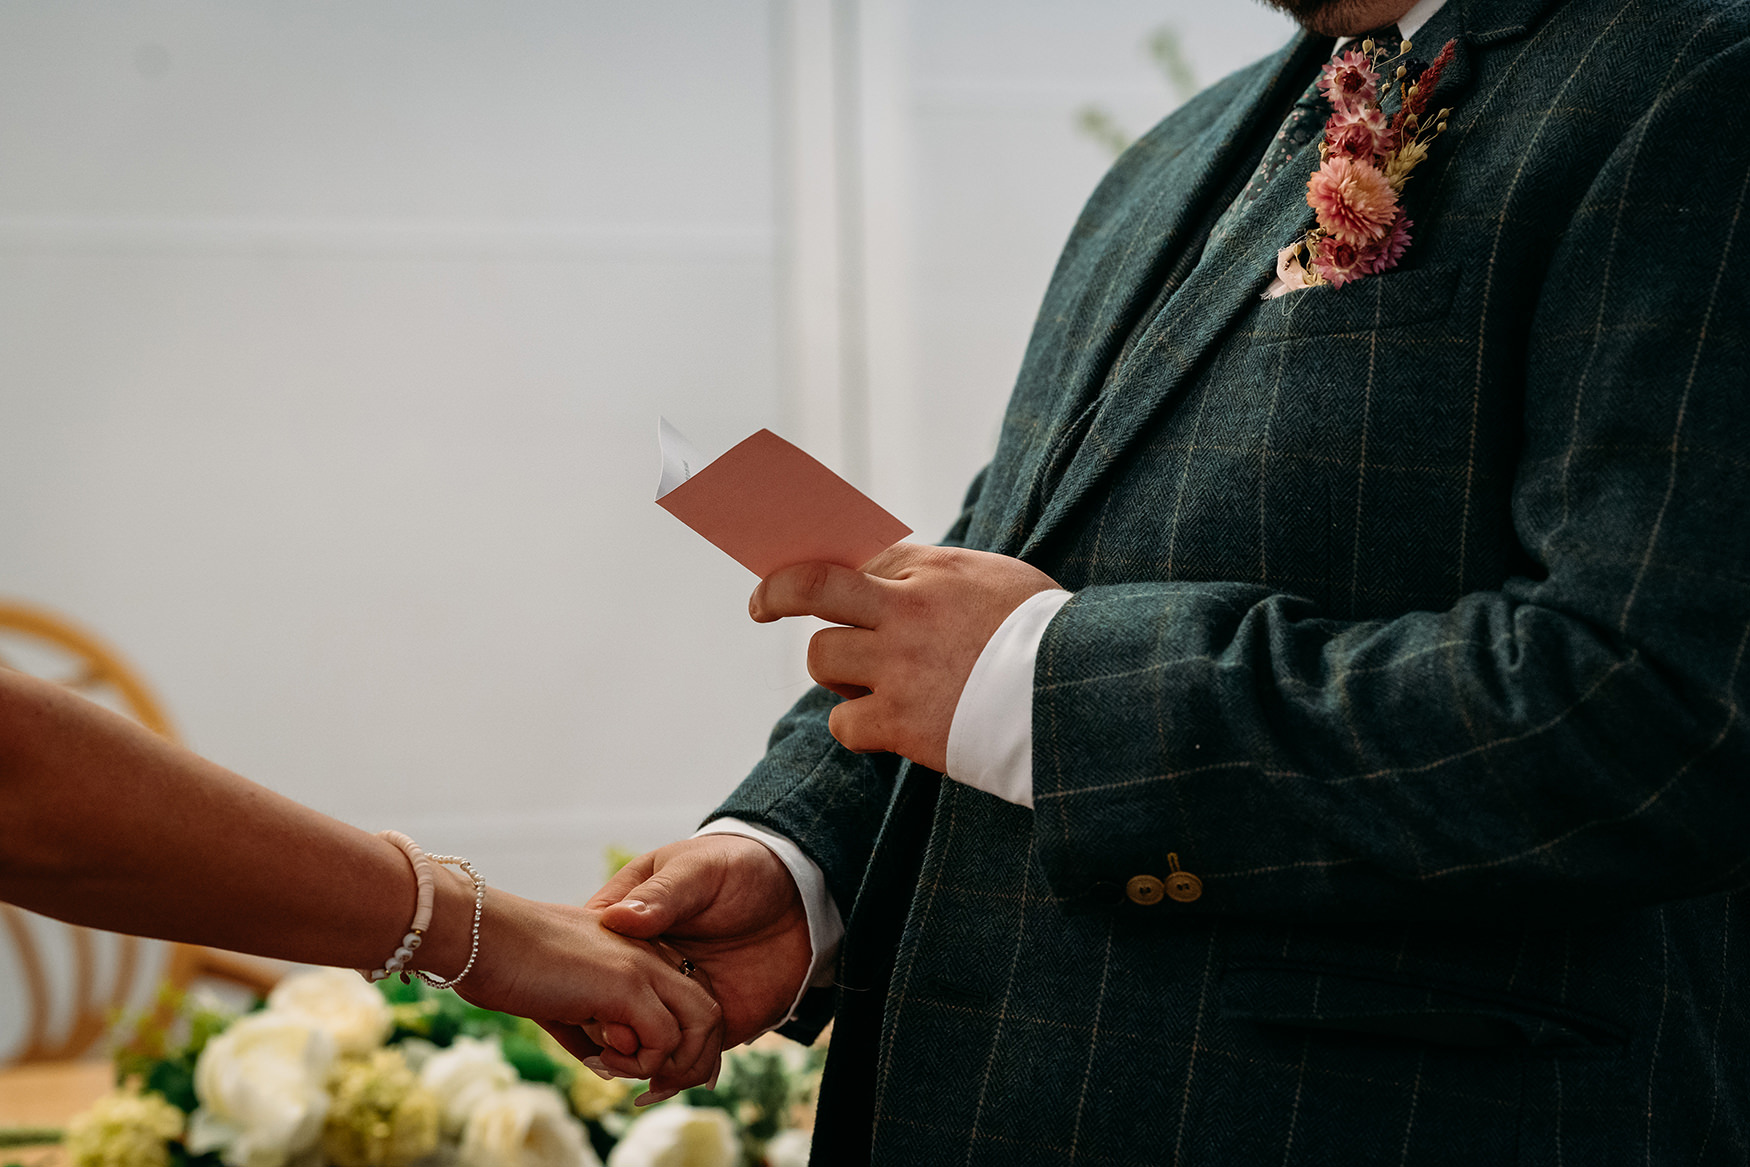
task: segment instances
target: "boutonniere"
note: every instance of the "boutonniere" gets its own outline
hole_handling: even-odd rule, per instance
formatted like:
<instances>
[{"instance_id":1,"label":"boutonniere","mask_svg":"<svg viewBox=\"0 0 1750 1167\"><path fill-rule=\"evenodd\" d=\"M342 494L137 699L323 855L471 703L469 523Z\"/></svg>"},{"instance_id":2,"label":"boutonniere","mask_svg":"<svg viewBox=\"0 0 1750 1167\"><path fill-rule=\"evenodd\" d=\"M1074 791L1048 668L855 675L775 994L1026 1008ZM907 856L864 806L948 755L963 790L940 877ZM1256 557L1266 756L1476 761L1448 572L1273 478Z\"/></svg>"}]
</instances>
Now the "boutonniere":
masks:
<instances>
[{"instance_id":1,"label":"boutonniere","mask_svg":"<svg viewBox=\"0 0 1750 1167\"><path fill-rule=\"evenodd\" d=\"M1411 79L1402 60L1412 45L1406 40L1397 56L1386 58L1386 51L1367 39L1358 51L1347 51L1326 64L1318 84L1332 108L1320 145L1320 163L1308 183L1306 201L1316 214L1317 225L1277 254L1277 279L1264 295L1269 299L1298 289L1328 284L1333 288L1396 267L1410 241L1411 222L1401 207L1400 195L1413 169L1428 156L1431 143L1445 129L1449 108L1427 117L1426 109L1440 76L1454 56L1456 41L1449 41L1428 67ZM1388 121L1380 102L1395 84L1402 97L1397 113Z\"/></svg>"}]
</instances>

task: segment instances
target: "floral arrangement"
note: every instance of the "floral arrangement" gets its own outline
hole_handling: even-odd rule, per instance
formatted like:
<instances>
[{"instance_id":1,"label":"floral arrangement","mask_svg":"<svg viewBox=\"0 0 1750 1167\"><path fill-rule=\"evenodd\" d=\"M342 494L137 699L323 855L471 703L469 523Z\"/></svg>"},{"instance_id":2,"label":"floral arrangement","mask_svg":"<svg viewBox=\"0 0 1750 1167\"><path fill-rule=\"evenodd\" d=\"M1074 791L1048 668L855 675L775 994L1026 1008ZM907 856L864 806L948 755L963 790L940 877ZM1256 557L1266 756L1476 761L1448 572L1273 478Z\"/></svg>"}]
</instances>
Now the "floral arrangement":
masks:
<instances>
[{"instance_id":1,"label":"floral arrangement","mask_svg":"<svg viewBox=\"0 0 1750 1167\"><path fill-rule=\"evenodd\" d=\"M1267 298L1326 283L1337 289L1357 279L1395 268L1409 244L1411 224L1399 199L1412 171L1427 157L1433 140L1445 130L1450 108L1427 117L1427 106L1442 73L1455 54L1456 41L1448 41L1434 61L1415 78L1407 78L1408 66L1400 63L1412 46L1406 39L1395 57L1369 39L1359 49L1336 56L1324 68L1318 84L1332 108L1320 145L1320 164L1309 180L1306 201L1316 214L1317 225L1277 254L1277 280L1266 293ZM1401 104L1389 120L1381 104L1396 85Z\"/></svg>"},{"instance_id":2,"label":"floral arrangement","mask_svg":"<svg viewBox=\"0 0 1750 1167\"><path fill-rule=\"evenodd\" d=\"M601 1079L583 1069L535 1024L468 1005L452 993L386 980L373 987L346 970L326 969L290 976L255 1010L236 1017L177 999L168 1024L150 1015L136 1021L116 1060L120 1086L70 1125L63 1141L69 1167L602 1167L802 1167L808 1156L812 1101L824 1053L777 1039L727 1054L716 1090L695 1089L644 1110L633 1107L645 1084Z\"/></svg>"}]
</instances>

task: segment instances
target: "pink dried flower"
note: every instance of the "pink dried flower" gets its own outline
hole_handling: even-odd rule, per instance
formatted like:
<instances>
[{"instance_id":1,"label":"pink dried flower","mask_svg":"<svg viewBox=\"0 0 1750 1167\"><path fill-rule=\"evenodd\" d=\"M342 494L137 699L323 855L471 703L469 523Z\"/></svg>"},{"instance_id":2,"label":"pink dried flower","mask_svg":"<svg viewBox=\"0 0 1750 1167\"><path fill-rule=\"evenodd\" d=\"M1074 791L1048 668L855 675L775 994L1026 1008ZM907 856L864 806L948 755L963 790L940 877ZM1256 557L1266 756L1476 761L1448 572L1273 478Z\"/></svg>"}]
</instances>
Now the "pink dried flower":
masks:
<instances>
[{"instance_id":1,"label":"pink dried flower","mask_svg":"<svg viewBox=\"0 0 1750 1167\"><path fill-rule=\"evenodd\" d=\"M1333 155L1325 160L1309 181L1306 202L1315 211L1319 225L1331 236L1360 248L1384 235L1399 212L1396 196L1385 176L1369 162Z\"/></svg>"},{"instance_id":2,"label":"pink dried flower","mask_svg":"<svg viewBox=\"0 0 1750 1167\"><path fill-rule=\"evenodd\" d=\"M1318 85L1336 112L1356 110L1373 103L1377 95L1379 76L1372 68L1368 56L1360 51L1349 51L1333 59L1324 66Z\"/></svg>"},{"instance_id":3,"label":"pink dried flower","mask_svg":"<svg viewBox=\"0 0 1750 1167\"><path fill-rule=\"evenodd\" d=\"M1369 274L1375 274L1395 268L1410 243L1409 228L1414 224L1400 211L1387 233L1368 248L1374 255Z\"/></svg>"},{"instance_id":4,"label":"pink dried flower","mask_svg":"<svg viewBox=\"0 0 1750 1167\"><path fill-rule=\"evenodd\" d=\"M1314 248L1313 271L1336 288L1341 288L1347 283L1371 273L1369 269L1370 257L1367 250L1334 237L1325 237Z\"/></svg>"},{"instance_id":5,"label":"pink dried flower","mask_svg":"<svg viewBox=\"0 0 1750 1167\"><path fill-rule=\"evenodd\" d=\"M1392 222L1387 232L1374 242L1359 245L1331 236L1318 239L1312 244L1312 269L1317 277L1327 281L1336 289L1362 277L1387 271L1397 266L1410 242L1409 228L1414 224L1400 212ZM1280 275L1281 263L1279 258L1278 271Z\"/></svg>"},{"instance_id":6,"label":"pink dried flower","mask_svg":"<svg viewBox=\"0 0 1750 1167\"><path fill-rule=\"evenodd\" d=\"M1340 111L1333 114L1327 124L1324 135L1328 156L1337 155L1361 161L1373 162L1390 153L1394 139L1386 118L1377 106L1368 106L1360 109Z\"/></svg>"}]
</instances>

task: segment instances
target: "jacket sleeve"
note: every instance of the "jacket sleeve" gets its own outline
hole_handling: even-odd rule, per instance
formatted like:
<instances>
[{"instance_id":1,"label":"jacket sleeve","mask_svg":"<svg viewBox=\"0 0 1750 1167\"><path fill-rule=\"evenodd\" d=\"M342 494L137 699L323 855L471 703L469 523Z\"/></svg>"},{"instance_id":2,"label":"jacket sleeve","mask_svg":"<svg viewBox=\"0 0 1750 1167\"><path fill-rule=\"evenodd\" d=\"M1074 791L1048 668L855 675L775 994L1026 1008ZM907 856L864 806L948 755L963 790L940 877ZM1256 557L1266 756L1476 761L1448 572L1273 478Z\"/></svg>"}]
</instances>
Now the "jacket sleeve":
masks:
<instances>
[{"instance_id":1,"label":"jacket sleeve","mask_svg":"<svg viewBox=\"0 0 1750 1167\"><path fill-rule=\"evenodd\" d=\"M1750 248L1750 120L1737 78L1750 76L1750 45L1729 46L1652 107L1611 157L1557 248L1529 330L1522 439L1510 521L1534 569L1440 610L1363 623L1325 618L1305 602L1250 584L1170 582L1087 587L1049 625L1036 662L1034 708L1035 844L1056 895L1069 903L1101 901L1141 871L1165 876L1168 851L1203 882L1202 898L1169 910L1303 921L1455 919L1553 923L1750 884L1750 744L1744 659L1750 627Z\"/></svg>"}]
</instances>

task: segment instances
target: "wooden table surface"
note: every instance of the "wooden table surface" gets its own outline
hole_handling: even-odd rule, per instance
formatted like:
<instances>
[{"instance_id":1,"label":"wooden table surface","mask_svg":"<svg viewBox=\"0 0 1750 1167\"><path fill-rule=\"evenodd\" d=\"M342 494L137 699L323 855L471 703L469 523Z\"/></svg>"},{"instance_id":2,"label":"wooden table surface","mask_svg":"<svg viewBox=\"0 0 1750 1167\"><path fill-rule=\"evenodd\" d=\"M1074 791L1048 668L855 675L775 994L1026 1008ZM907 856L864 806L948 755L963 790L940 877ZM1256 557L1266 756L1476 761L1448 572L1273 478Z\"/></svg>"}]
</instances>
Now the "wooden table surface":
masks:
<instances>
[{"instance_id":1,"label":"wooden table surface","mask_svg":"<svg viewBox=\"0 0 1750 1167\"><path fill-rule=\"evenodd\" d=\"M32 1064L0 1070L0 1128L60 1128L109 1090L113 1082L113 1069L107 1061ZM24 1167L61 1167L66 1161L57 1146L0 1147L0 1165L20 1164Z\"/></svg>"}]
</instances>

